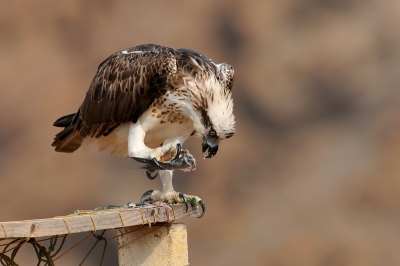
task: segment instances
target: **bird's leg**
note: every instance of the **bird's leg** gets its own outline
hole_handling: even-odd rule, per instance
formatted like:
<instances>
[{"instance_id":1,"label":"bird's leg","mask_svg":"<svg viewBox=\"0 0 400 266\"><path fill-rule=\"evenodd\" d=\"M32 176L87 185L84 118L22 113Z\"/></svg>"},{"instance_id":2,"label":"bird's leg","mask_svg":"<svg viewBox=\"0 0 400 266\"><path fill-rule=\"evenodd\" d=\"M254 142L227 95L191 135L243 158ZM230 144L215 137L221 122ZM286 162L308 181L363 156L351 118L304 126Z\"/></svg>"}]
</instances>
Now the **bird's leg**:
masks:
<instances>
[{"instance_id":1,"label":"bird's leg","mask_svg":"<svg viewBox=\"0 0 400 266\"><path fill-rule=\"evenodd\" d=\"M153 203L158 201L170 203L185 203L187 212L189 203L194 207L201 206L203 212L200 217L202 217L205 211L205 205L203 201L199 197L192 195L186 195L175 191L173 187L172 182L173 170L163 170L159 172L161 179L163 187L162 191L155 190L151 190L144 193L140 200L141 203Z\"/></svg>"}]
</instances>

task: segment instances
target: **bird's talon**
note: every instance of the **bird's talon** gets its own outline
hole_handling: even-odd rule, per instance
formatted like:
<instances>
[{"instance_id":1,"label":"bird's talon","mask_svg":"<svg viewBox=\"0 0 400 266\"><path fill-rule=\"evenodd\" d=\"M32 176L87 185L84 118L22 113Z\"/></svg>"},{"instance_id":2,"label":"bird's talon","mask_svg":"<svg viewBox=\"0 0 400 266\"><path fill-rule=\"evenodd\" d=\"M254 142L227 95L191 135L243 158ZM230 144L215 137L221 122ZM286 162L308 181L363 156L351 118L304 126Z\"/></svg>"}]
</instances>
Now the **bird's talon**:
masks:
<instances>
[{"instance_id":1,"label":"bird's talon","mask_svg":"<svg viewBox=\"0 0 400 266\"><path fill-rule=\"evenodd\" d=\"M180 143L177 143L176 148L177 151L175 156L172 160L172 161L178 159L180 157L181 153L182 147Z\"/></svg>"},{"instance_id":2,"label":"bird's talon","mask_svg":"<svg viewBox=\"0 0 400 266\"><path fill-rule=\"evenodd\" d=\"M181 198L185 204L186 208L186 212L188 212L188 202L185 195L181 193L179 193L179 198Z\"/></svg>"},{"instance_id":3,"label":"bird's talon","mask_svg":"<svg viewBox=\"0 0 400 266\"><path fill-rule=\"evenodd\" d=\"M146 171L146 176L151 180L155 179L158 175L158 173L157 173L153 176L149 173L151 172Z\"/></svg>"},{"instance_id":4,"label":"bird's talon","mask_svg":"<svg viewBox=\"0 0 400 266\"><path fill-rule=\"evenodd\" d=\"M165 168L162 166L161 165L157 160L156 158L153 158L151 159L154 163L155 164L162 170Z\"/></svg>"},{"instance_id":5,"label":"bird's talon","mask_svg":"<svg viewBox=\"0 0 400 266\"><path fill-rule=\"evenodd\" d=\"M153 190L149 190L143 194L140 199L140 203L143 204L148 201L149 201L153 200L151 198L151 196L153 192ZM150 196L150 198L147 197Z\"/></svg>"},{"instance_id":6,"label":"bird's talon","mask_svg":"<svg viewBox=\"0 0 400 266\"><path fill-rule=\"evenodd\" d=\"M202 214L199 216L197 217L199 218L203 217L204 213L205 215L206 208L204 203L203 200L201 200L198 202L199 204L202 208Z\"/></svg>"},{"instance_id":7,"label":"bird's talon","mask_svg":"<svg viewBox=\"0 0 400 266\"><path fill-rule=\"evenodd\" d=\"M191 171L196 170L196 161L194 157L190 154L188 150L181 150L181 144L177 145L177 150L180 155L180 157L176 155L174 159L170 161L164 162L160 162L154 158L150 159L146 159L138 157L131 157L131 158L146 165L140 167L141 169L145 169L149 171L164 170L174 170ZM146 174L149 179L153 179L156 177Z\"/></svg>"},{"instance_id":8,"label":"bird's talon","mask_svg":"<svg viewBox=\"0 0 400 266\"><path fill-rule=\"evenodd\" d=\"M161 191L155 190L149 190L142 195L140 199L140 203L136 204L136 206L141 206L149 204L158 204L158 202L162 202L171 204L178 203L184 203L185 205L186 212L188 212L189 204L192 206L193 210L200 205L202 209L202 213L197 217L199 218L203 217L205 213L206 209L205 203L199 197L192 195L186 195L182 193L176 192L168 192L163 195Z\"/></svg>"}]
</instances>

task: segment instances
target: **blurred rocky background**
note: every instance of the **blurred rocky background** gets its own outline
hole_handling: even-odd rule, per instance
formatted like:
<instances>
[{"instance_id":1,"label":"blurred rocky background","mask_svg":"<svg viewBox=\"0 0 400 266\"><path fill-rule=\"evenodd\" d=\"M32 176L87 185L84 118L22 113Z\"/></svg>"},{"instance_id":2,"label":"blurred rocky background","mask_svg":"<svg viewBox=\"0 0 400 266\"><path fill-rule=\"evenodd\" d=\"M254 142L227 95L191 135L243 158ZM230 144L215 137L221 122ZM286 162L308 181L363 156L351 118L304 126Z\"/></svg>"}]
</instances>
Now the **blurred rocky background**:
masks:
<instances>
[{"instance_id":1,"label":"blurred rocky background","mask_svg":"<svg viewBox=\"0 0 400 266\"><path fill-rule=\"evenodd\" d=\"M198 170L191 173L175 173L174 184L178 191L199 195L207 205L207 213L203 219L187 219L190 265L400 265L400 2L388 0L364 0L180 1L69 1L38 1L0 1L0 221L6 221L52 217L71 213L76 209L92 209L99 206L138 201L144 191L161 188L160 180L148 180L143 172L135 169L139 164L130 159L111 156L106 152L57 154L49 147L58 129L51 124L61 116L75 112L81 103L99 63L115 51L145 43L155 43L177 48L184 47L200 51L216 62L227 62L235 68L234 97L238 131L233 138L221 143L219 155L209 160L202 160L201 140L192 137L185 145L198 160ZM80 247L77 253L65 255L56 265L77 265L87 251ZM107 265L117 265L116 243L106 253ZM22 254L15 261L21 265L37 265ZM91 258L87 265L99 265L99 255Z\"/></svg>"}]
</instances>

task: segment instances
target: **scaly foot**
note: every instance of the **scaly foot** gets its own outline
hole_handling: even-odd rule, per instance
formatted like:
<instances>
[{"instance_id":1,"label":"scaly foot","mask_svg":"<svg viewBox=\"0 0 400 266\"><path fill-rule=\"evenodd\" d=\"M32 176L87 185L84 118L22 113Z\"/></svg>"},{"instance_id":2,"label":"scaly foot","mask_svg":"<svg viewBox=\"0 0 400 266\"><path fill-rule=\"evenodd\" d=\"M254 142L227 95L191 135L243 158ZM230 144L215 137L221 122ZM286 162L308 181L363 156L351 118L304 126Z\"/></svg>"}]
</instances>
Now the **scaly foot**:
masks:
<instances>
[{"instance_id":1,"label":"scaly foot","mask_svg":"<svg viewBox=\"0 0 400 266\"><path fill-rule=\"evenodd\" d=\"M161 191L155 190L149 190L143 194L139 202L143 204L148 203L154 203L158 201L170 203L170 204L177 203L184 203L186 206L186 212L188 211L188 207L189 203L192 207L196 207L200 205L202 209L202 214L197 218L201 218L204 214L206 209L204 202L198 196L190 195L186 195L182 193L176 192L168 192L164 194L163 195Z\"/></svg>"},{"instance_id":2,"label":"scaly foot","mask_svg":"<svg viewBox=\"0 0 400 266\"><path fill-rule=\"evenodd\" d=\"M193 171L196 169L196 161L194 157L190 154L188 150L181 150L181 146L178 142L177 147L177 152L175 156L172 160L164 162L158 162L155 158L151 159L145 159L137 157L130 157L137 161L146 164L139 168L149 170L146 172L148 179L153 179L158 175L151 176L150 172L158 170L172 170Z\"/></svg>"}]
</instances>

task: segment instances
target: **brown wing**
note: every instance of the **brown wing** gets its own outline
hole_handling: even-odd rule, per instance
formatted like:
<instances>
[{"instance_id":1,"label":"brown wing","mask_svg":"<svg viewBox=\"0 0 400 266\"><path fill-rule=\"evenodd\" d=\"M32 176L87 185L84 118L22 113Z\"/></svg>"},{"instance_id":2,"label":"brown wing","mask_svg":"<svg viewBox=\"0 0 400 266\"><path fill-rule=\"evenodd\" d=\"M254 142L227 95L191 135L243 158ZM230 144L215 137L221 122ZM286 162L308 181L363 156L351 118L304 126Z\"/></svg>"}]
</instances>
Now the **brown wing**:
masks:
<instances>
[{"instance_id":1,"label":"brown wing","mask_svg":"<svg viewBox=\"0 0 400 266\"><path fill-rule=\"evenodd\" d=\"M171 86L167 84L168 76L176 72L177 67L173 49L152 44L146 44L127 49L114 54L101 63L83 102L81 106L76 114L61 118L55 122L55 126L65 126L65 129L56 136L52 145L58 152L72 152L79 148L83 138L87 136L94 137L99 137L103 135L107 135L120 124L131 121L135 123L145 110Z\"/></svg>"},{"instance_id":2,"label":"brown wing","mask_svg":"<svg viewBox=\"0 0 400 266\"><path fill-rule=\"evenodd\" d=\"M83 102L79 110L79 119L75 129L79 131L81 136L84 137L88 135L92 137L98 137L109 134L119 124L131 121L135 123L145 110L150 106L153 101L161 96L169 88L167 82L168 75L176 72L176 63L175 58L172 53L173 49L155 45L148 44L131 48L124 51L113 54L101 64L95 76Z\"/></svg>"}]
</instances>

